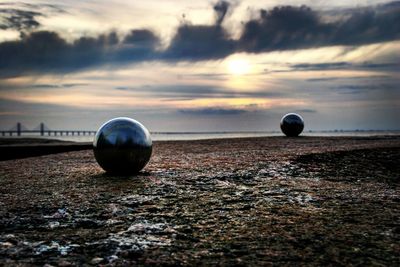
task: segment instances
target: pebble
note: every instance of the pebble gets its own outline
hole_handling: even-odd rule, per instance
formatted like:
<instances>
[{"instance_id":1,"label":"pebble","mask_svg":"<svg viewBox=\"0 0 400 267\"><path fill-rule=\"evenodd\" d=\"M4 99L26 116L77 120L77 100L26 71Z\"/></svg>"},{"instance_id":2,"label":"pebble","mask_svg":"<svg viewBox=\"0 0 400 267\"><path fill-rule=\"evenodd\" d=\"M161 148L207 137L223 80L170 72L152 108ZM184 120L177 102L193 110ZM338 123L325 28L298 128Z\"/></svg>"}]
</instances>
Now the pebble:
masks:
<instances>
[{"instance_id":1,"label":"pebble","mask_svg":"<svg viewBox=\"0 0 400 267\"><path fill-rule=\"evenodd\" d=\"M96 257L91 260L91 264L98 264L102 262L103 260L103 258L97 257Z\"/></svg>"},{"instance_id":2,"label":"pebble","mask_svg":"<svg viewBox=\"0 0 400 267\"><path fill-rule=\"evenodd\" d=\"M5 248L9 248L14 246L12 243L8 242L0 242L0 246L4 247Z\"/></svg>"}]
</instances>

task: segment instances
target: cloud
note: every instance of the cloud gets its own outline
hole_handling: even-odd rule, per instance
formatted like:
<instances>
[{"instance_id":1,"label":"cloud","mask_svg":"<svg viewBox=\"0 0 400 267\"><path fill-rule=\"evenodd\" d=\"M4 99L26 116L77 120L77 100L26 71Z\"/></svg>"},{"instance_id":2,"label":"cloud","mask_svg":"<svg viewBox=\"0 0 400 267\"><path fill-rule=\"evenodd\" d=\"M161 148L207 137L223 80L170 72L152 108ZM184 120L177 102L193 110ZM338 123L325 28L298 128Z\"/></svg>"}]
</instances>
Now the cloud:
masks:
<instances>
[{"instance_id":1,"label":"cloud","mask_svg":"<svg viewBox=\"0 0 400 267\"><path fill-rule=\"evenodd\" d=\"M101 35L95 38L91 37L81 37L70 44L55 32L43 31L34 32L29 34L23 34L21 40L13 41L7 41L0 44L0 66L1 76L12 76L24 73L63 73L99 65L131 63L137 61L151 60L157 52L155 50L157 38L150 38L151 32L146 35L146 30L135 30L121 42L115 32L107 34Z\"/></svg>"},{"instance_id":2,"label":"cloud","mask_svg":"<svg viewBox=\"0 0 400 267\"><path fill-rule=\"evenodd\" d=\"M159 44L159 40L157 36L152 32L148 30L141 29L139 30L133 30L126 36L125 37L123 41L124 44L132 44L136 46L150 47L154 47Z\"/></svg>"},{"instance_id":3,"label":"cloud","mask_svg":"<svg viewBox=\"0 0 400 267\"><path fill-rule=\"evenodd\" d=\"M297 109L299 110L295 110L294 112L299 113L317 113L317 110L313 109Z\"/></svg>"},{"instance_id":4,"label":"cloud","mask_svg":"<svg viewBox=\"0 0 400 267\"><path fill-rule=\"evenodd\" d=\"M285 95L281 92L259 91L234 91L228 88L210 86L200 85L188 84L186 85L168 85L146 86L137 87L123 86L119 86L115 87L116 90L129 91L133 91L136 93L144 93L154 97L154 96L162 98L169 98L183 100L205 98L276 98Z\"/></svg>"},{"instance_id":5,"label":"cloud","mask_svg":"<svg viewBox=\"0 0 400 267\"><path fill-rule=\"evenodd\" d=\"M334 86L330 87L330 89L338 91L339 93L346 94L357 94L364 93L367 91L373 91L378 90L376 91L389 90L399 90L399 87L397 82L395 83L387 83L367 84L346 84Z\"/></svg>"},{"instance_id":6,"label":"cloud","mask_svg":"<svg viewBox=\"0 0 400 267\"><path fill-rule=\"evenodd\" d=\"M274 7L271 11L260 10L260 18L248 21L245 25L243 33L239 41L240 49L247 52L255 52L279 50L297 49L314 45L319 46L325 37L323 33L329 30L326 26L320 23L318 13L305 6L298 7L290 6Z\"/></svg>"},{"instance_id":7,"label":"cloud","mask_svg":"<svg viewBox=\"0 0 400 267\"><path fill-rule=\"evenodd\" d=\"M215 60L224 58L236 52L258 53L262 52L339 45L352 46L396 40L400 39L400 2L367 8L363 8L346 11L346 16L341 16L340 11L336 11L335 21L325 19L323 10L318 12L308 7L282 6L276 7L268 11L262 9L259 13L259 18L252 19L244 23L242 35L237 39L233 39L221 24L229 11L230 5L225 1L220 1L214 5L216 20L212 25L193 25L186 23L179 26L166 49L162 50L159 37L152 31L144 29L132 30L125 38L120 38L115 31L95 37L82 37L72 42L68 42L55 32L45 31L32 32L28 34L21 34L21 40L9 41L0 43L0 76L16 76L26 73L62 73L75 71L96 66L109 66L114 67L121 64L130 64L138 62L156 60L172 62L187 61ZM294 69L310 70L315 69L340 69L353 67L345 62L318 65L304 64L293 65ZM34 17L41 14L33 12L22 13L18 11L22 20L17 19L12 25L18 28L35 27ZM381 68L384 66L370 63L362 68ZM386 68L394 67L388 64Z\"/></svg>"},{"instance_id":8,"label":"cloud","mask_svg":"<svg viewBox=\"0 0 400 267\"><path fill-rule=\"evenodd\" d=\"M215 12L216 18L215 24L211 25L193 25L185 23L185 24L179 26L176 33L173 37L171 43L162 56L165 59L173 61L190 61L216 59L220 59L234 53L237 49L237 41L231 39L228 33L221 25L229 9L230 5L227 1L220 1L215 4L213 8Z\"/></svg>"},{"instance_id":9,"label":"cloud","mask_svg":"<svg viewBox=\"0 0 400 267\"><path fill-rule=\"evenodd\" d=\"M88 84L86 83L66 83L62 84L41 84L25 85L21 87L24 88L38 88L42 89L65 88L69 88L87 86Z\"/></svg>"},{"instance_id":10,"label":"cloud","mask_svg":"<svg viewBox=\"0 0 400 267\"><path fill-rule=\"evenodd\" d=\"M53 89L70 88L87 86L90 84L86 83L67 83L55 84L51 83L47 84L48 83L28 84L22 84L24 85L18 84L11 84L0 80L0 90L8 90L13 89L11 90L30 89Z\"/></svg>"},{"instance_id":11,"label":"cloud","mask_svg":"<svg viewBox=\"0 0 400 267\"><path fill-rule=\"evenodd\" d=\"M182 114L195 115L236 115L241 114L249 112L248 111L244 109L238 109L232 108L234 109L226 108L203 108L199 109L181 109L177 111Z\"/></svg>"},{"instance_id":12,"label":"cloud","mask_svg":"<svg viewBox=\"0 0 400 267\"><path fill-rule=\"evenodd\" d=\"M118 86L114 88L117 90L128 91L132 91L136 93L143 93L143 94L153 98L154 97L161 98L165 100L171 99L176 100L189 100L201 98L218 97L233 97L231 92L227 91L224 89L210 86L194 85L162 85L152 86L149 85L145 86L138 87L122 86Z\"/></svg>"},{"instance_id":13,"label":"cloud","mask_svg":"<svg viewBox=\"0 0 400 267\"><path fill-rule=\"evenodd\" d=\"M373 8L354 9L349 16L344 18L340 15L332 22L326 22L323 17L323 12L319 13L305 6L298 7L292 6L284 6L276 7L269 11L261 10L259 18L251 20L245 23L244 30L239 42L240 49L245 52L255 52L296 49L327 46L342 45L359 45L396 40L400 38L400 1L388 8L386 5Z\"/></svg>"},{"instance_id":14,"label":"cloud","mask_svg":"<svg viewBox=\"0 0 400 267\"><path fill-rule=\"evenodd\" d=\"M348 62L335 62L331 63L321 63L313 64L307 63L295 64L291 66L294 69L299 70L297 69L304 70L330 70L335 69L333 70L340 69L346 69L353 65L352 64Z\"/></svg>"},{"instance_id":15,"label":"cloud","mask_svg":"<svg viewBox=\"0 0 400 267\"><path fill-rule=\"evenodd\" d=\"M114 89L120 90L140 92L153 92L159 94L164 94L162 93L169 94L193 93L202 94L210 94L221 93L226 92L225 89L218 88L210 86L196 85L170 85L160 85L154 86L148 85L139 87L119 86Z\"/></svg>"},{"instance_id":16,"label":"cloud","mask_svg":"<svg viewBox=\"0 0 400 267\"><path fill-rule=\"evenodd\" d=\"M197 26L185 24L179 27L168 48L163 54L163 58L173 61L177 61L181 60L188 61L200 60L219 59L223 58L236 52L236 41L229 38L229 35L223 27L219 25L215 25L207 26L203 25Z\"/></svg>"},{"instance_id":17,"label":"cloud","mask_svg":"<svg viewBox=\"0 0 400 267\"><path fill-rule=\"evenodd\" d=\"M214 5L214 11L216 12L217 20L216 18L216 23L217 25L221 25L224 19L230 5L229 2L225 1L220 1Z\"/></svg>"},{"instance_id":18,"label":"cloud","mask_svg":"<svg viewBox=\"0 0 400 267\"><path fill-rule=\"evenodd\" d=\"M334 81L351 80L355 80L359 81L366 80L387 79L389 79L392 77L389 75L372 75L367 76L359 76L341 77L332 77L314 78L306 79L306 81L311 82L329 82Z\"/></svg>"},{"instance_id":19,"label":"cloud","mask_svg":"<svg viewBox=\"0 0 400 267\"><path fill-rule=\"evenodd\" d=\"M5 30L29 31L37 28L41 25L38 18L47 16L54 13L66 13L62 7L57 5L47 4L41 4L19 3L6 2L0 4L0 29Z\"/></svg>"},{"instance_id":20,"label":"cloud","mask_svg":"<svg viewBox=\"0 0 400 267\"><path fill-rule=\"evenodd\" d=\"M324 63L308 63L294 64L289 67L292 69L287 71L308 71L331 70L335 70L358 69L363 69L384 70L394 70L400 68L400 63L395 63L391 62L385 63L377 63L365 62L361 63L341 62L328 62ZM313 79L317 81L319 79Z\"/></svg>"},{"instance_id":21,"label":"cloud","mask_svg":"<svg viewBox=\"0 0 400 267\"><path fill-rule=\"evenodd\" d=\"M342 78L340 77L325 77L323 78L314 78L306 79L306 81L311 82L327 82L339 80Z\"/></svg>"},{"instance_id":22,"label":"cloud","mask_svg":"<svg viewBox=\"0 0 400 267\"><path fill-rule=\"evenodd\" d=\"M9 8L0 9L0 17L2 17L3 21L0 25L0 29L5 30L10 29L14 29L19 31L24 30L37 28L41 24L35 18L39 16L43 16L43 14L38 12L21 10L17 9Z\"/></svg>"}]
</instances>

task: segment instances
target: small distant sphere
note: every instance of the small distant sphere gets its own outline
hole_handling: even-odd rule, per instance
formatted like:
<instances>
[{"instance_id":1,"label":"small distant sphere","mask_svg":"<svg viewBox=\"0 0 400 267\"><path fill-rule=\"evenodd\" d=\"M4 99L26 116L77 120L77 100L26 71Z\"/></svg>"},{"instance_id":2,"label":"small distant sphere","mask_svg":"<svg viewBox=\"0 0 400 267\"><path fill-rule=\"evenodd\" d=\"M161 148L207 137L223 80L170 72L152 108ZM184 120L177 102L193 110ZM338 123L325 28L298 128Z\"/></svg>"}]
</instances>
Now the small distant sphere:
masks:
<instances>
[{"instance_id":1,"label":"small distant sphere","mask_svg":"<svg viewBox=\"0 0 400 267\"><path fill-rule=\"evenodd\" d=\"M303 118L299 115L295 113L288 113L281 119L280 126L282 131L286 136L291 137L295 137L297 136L303 131L304 127L304 122Z\"/></svg>"},{"instance_id":2,"label":"small distant sphere","mask_svg":"<svg viewBox=\"0 0 400 267\"><path fill-rule=\"evenodd\" d=\"M124 175L135 174L142 170L149 161L152 153L152 141L149 131L140 123L133 119L125 117L119 117L108 121L99 128L94 138L93 147L94 155L99 165L108 173Z\"/></svg>"}]
</instances>

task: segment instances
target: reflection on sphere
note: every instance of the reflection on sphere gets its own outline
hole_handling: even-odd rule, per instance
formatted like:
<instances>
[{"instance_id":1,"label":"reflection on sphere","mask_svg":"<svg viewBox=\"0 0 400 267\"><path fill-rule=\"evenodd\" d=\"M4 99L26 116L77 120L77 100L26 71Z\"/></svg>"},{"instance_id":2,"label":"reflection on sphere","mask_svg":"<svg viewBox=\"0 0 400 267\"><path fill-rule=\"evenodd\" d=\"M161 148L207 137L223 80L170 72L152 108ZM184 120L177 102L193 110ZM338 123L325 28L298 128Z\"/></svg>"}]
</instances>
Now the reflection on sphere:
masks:
<instances>
[{"instance_id":1,"label":"reflection on sphere","mask_svg":"<svg viewBox=\"0 0 400 267\"><path fill-rule=\"evenodd\" d=\"M150 159L152 152L152 140L149 132L142 124L135 120L124 117L119 117L111 120L102 125L97 132L94 139L93 146L94 155L99 165L108 173L125 175L138 173L139 171L143 169Z\"/></svg>"},{"instance_id":2,"label":"reflection on sphere","mask_svg":"<svg viewBox=\"0 0 400 267\"><path fill-rule=\"evenodd\" d=\"M281 120L280 126L282 131L286 136L291 137L295 137L297 136L303 131L304 127L304 122L303 118L299 115L295 113L289 113L284 116Z\"/></svg>"}]
</instances>

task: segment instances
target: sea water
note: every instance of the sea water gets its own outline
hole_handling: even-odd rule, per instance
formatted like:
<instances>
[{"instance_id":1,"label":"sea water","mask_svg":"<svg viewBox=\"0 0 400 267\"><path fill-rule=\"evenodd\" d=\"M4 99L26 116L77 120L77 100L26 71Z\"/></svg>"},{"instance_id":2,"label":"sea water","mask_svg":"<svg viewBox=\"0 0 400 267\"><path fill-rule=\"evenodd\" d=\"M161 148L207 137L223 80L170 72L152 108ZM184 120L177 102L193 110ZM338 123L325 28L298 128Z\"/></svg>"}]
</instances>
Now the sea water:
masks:
<instances>
[{"instance_id":1,"label":"sea water","mask_svg":"<svg viewBox=\"0 0 400 267\"><path fill-rule=\"evenodd\" d=\"M151 133L152 139L154 141L163 141L186 140L200 140L211 139L234 138L259 137L279 136L283 136L282 132L275 131L273 132L159 132ZM305 131L300 136L371 136L400 135L400 131ZM31 135L23 134L22 136L18 137L14 134L11 138L40 138L61 140L65 141L86 142L92 142L95 135L65 135L49 136ZM11 137L6 135L5 138L9 138Z\"/></svg>"}]
</instances>

